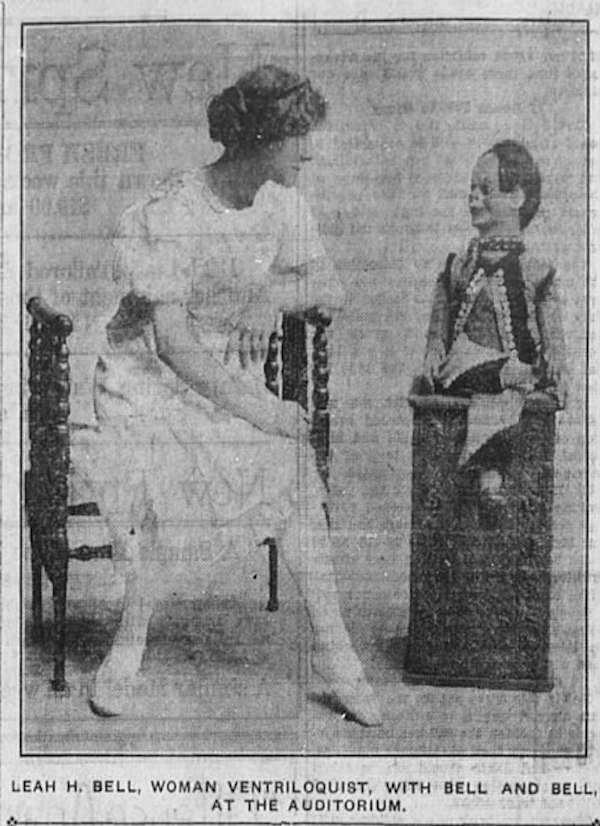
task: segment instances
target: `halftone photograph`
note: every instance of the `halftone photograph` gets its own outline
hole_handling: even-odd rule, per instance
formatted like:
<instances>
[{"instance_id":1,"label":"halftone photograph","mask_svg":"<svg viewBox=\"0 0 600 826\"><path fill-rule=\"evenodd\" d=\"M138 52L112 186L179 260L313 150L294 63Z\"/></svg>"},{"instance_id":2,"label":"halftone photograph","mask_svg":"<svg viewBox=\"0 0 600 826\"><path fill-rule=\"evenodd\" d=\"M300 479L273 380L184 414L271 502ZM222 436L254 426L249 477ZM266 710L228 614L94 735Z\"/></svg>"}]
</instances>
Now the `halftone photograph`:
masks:
<instances>
[{"instance_id":1,"label":"halftone photograph","mask_svg":"<svg viewBox=\"0 0 600 826\"><path fill-rule=\"evenodd\" d=\"M584 20L409 19L405 20L161 20L24 22L21 28L20 232L21 408L21 484L19 599L13 606L21 622L19 735L21 755L51 758L183 757L586 757L588 748L587 473L589 268L588 21ZM269 818L311 817L317 797L352 801L336 813L391 822L401 786L342 789L276 787L280 796L299 794L313 805Z\"/></svg>"}]
</instances>

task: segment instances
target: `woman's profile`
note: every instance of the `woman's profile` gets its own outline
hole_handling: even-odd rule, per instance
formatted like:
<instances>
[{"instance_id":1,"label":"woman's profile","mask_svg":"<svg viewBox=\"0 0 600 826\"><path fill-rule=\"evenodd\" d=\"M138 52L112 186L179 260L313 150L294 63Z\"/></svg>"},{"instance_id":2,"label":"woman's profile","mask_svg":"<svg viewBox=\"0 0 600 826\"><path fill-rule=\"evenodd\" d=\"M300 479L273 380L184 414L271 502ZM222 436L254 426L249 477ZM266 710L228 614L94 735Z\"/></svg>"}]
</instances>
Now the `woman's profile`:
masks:
<instances>
[{"instance_id":1,"label":"woman's profile","mask_svg":"<svg viewBox=\"0 0 600 826\"><path fill-rule=\"evenodd\" d=\"M98 428L97 446L88 450L89 474L102 513L112 532L115 556L124 565L125 594L122 618L112 647L96 675L89 699L93 710L102 715L121 714L144 653L147 626L156 600L172 591L173 560L184 546L218 547L219 536L234 535L238 546L251 550L267 537L275 537L283 558L306 603L313 632L313 666L343 709L366 726L381 723L377 702L352 645L340 611L327 525L322 505L324 493L308 440L308 426L297 403L281 401L265 388L262 364L269 335L279 312L320 306L335 309L341 305L340 289L314 223L295 186L301 165L310 159L309 132L325 118L326 101L308 80L273 65L264 65L246 74L210 101L208 115L211 138L225 146L222 156L212 165L169 177L146 199L124 211L116 240L115 272L122 289L121 306L107 327L108 347L97 363L94 397ZM198 564L208 569L219 561L199 556Z\"/></svg>"}]
</instances>

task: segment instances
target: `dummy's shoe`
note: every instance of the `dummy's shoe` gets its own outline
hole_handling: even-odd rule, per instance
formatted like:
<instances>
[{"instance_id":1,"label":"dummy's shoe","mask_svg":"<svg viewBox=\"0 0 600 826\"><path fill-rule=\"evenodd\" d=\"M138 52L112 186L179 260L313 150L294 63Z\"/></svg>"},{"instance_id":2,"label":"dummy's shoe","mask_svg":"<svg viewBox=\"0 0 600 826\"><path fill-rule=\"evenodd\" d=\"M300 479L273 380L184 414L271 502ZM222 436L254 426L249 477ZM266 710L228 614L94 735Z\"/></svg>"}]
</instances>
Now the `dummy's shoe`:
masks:
<instances>
[{"instance_id":1,"label":"dummy's shoe","mask_svg":"<svg viewBox=\"0 0 600 826\"><path fill-rule=\"evenodd\" d=\"M507 505L507 496L503 490L493 492L488 490L484 490L480 492L480 506L484 509L491 512L499 512Z\"/></svg>"},{"instance_id":2,"label":"dummy's shoe","mask_svg":"<svg viewBox=\"0 0 600 826\"><path fill-rule=\"evenodd\" d=\"M361 665L353 651L340 653L322 650L314 652L312 657L313 669L328 685L333 698L351 717L364 726L382 726L383 720L379 704L372 689L365 676Z\"/></svg>"},{"instance_id":3,"label":"dummy's shoe","mask_svg":"<svg viewBox=\"0 0 600 826\"><path fill-rule=\"evenodd\" d=\"M503 478L500 472L496 469L481 470L480 477L480 501L486 508L491 509L504 507L507 503L507 499L505 491L503 487Z\"/></svg>"},{"instance_id":4,"label":"dummy's shoe","mask_svg":"<svg viewBox=\"0 0 600 826\"><path fill-rule=\"evenodd\" d=\"M479 521L482 528L486 530L497 530L501 525L506 513L507 498L506 493L503 487L503 479L499 471L494 469L482 471L480 477L479 504Z\"/></svg>"}]
</instances>

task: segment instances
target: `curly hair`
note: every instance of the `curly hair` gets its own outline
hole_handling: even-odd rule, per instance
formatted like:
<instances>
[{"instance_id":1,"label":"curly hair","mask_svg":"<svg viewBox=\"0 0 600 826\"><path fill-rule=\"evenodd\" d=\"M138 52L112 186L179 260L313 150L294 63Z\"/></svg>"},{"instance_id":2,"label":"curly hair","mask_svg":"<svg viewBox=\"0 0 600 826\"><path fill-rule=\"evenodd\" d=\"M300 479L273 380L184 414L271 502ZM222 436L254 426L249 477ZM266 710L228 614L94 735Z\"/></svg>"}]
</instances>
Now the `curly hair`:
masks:
<instances>
[{"instance_id":1,"label":"curly hair","mask_svg":"<svg viewBox=\"0 0 600 826\"><path fill-rule=\"evenodd\" d=\"M495 144L489 151L498 157L499 169L499 187L502 192L513 192L519 185L525 196L525 200L519 210L520 229L524 229L530 222L537 212L541 201L541 178L538 167L528 150L519 142L512 140L505 140Z\"/></svg>"},{"instance_id":2,"label":"curly hair","mask_svg":"<svg viewBox=\"0 0 600 826\"><path fill-rule=\"evenodd\" d=\"M271 64L258 67L240 77L236 83L211 99L208 108L209 134L212 140L221 143L231 155L281 141L288 137L304 135L326 118L326 99L311 85L310 80Z\"/></svg>"}]
</instances>

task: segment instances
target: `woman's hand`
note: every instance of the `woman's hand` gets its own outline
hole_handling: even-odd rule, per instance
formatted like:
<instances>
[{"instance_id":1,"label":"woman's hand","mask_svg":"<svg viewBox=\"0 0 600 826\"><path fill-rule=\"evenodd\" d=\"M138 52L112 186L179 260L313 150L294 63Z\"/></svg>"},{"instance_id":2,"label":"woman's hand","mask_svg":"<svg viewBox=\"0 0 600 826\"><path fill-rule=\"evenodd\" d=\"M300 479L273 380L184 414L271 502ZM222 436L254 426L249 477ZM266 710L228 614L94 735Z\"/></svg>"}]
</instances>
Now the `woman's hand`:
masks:
<instances>
[{"instance_id":1,"label":"woman's hand","mask_svg":"<svg viewBox=\"0 0 600 826\"><path fill-rule=\"evenodd\" d=\"M291 401L282 401L278 402L281 406L277 420L277 428L280 435L296 439L308 440L310 433L310 423L307 415L303 409L295 402Z\"/></svg>"},{"instance_id":2,"label":"woman's hand","mask_svg":"<svg viewBox=\"0 0 600 826\"><path fill-rule=\"evenodd\" d=\"M264 362L267 355L268 347L269 333L262 332L250 329L241 329L236 328L230 335L227 341L224 357L224 363L226 364L230 361L231 357L237 355L243 369L247 368L250 361L257 362Z\"/></svg>"},{"instance_id":3,"label":"woman's hand","mask_svg":"<svg viewBox=\"0 0 600 826\"><path fill-rule=\"evenodd\" d=\"M294 401L281 401L273 395L263 394L259 397L255 396L246 400L247 412L245 418L265 433L281 436L298 440L308 440L310 435L310 424L308 416L304 410Z\"/></svg>"},{"instance_id":4,"label":"woman's hand","mask_svg":"<svg viewBox=\"0 0 600 826\"><path fill-rule=\"evenodd\" d=\"M254 389L230 374L205 346L201 345L190 335L185 308L179 304L158 304L154 311L154 328L158 357L173 370L177 376L196 392L234 416L242 418L265 433L296 439L309 439L309 418L296 402L279 400L276 396L263 390Z\"/></svg>"},{"instance_id":5,"label":"woman's hand","mask_svg":"<svg viewBox=\"0 0 600 826\"><path fill-rule=\"evenodd\" d=\"M246 369L250 361L256 362L265 360L267 353L269 338L277 323L277 310L267 289L265 288L253 292L243 309L239 320L234 331L230 334L225 351L225 363L237 353L242 367Z\"/></svg>"}]
</instances>

